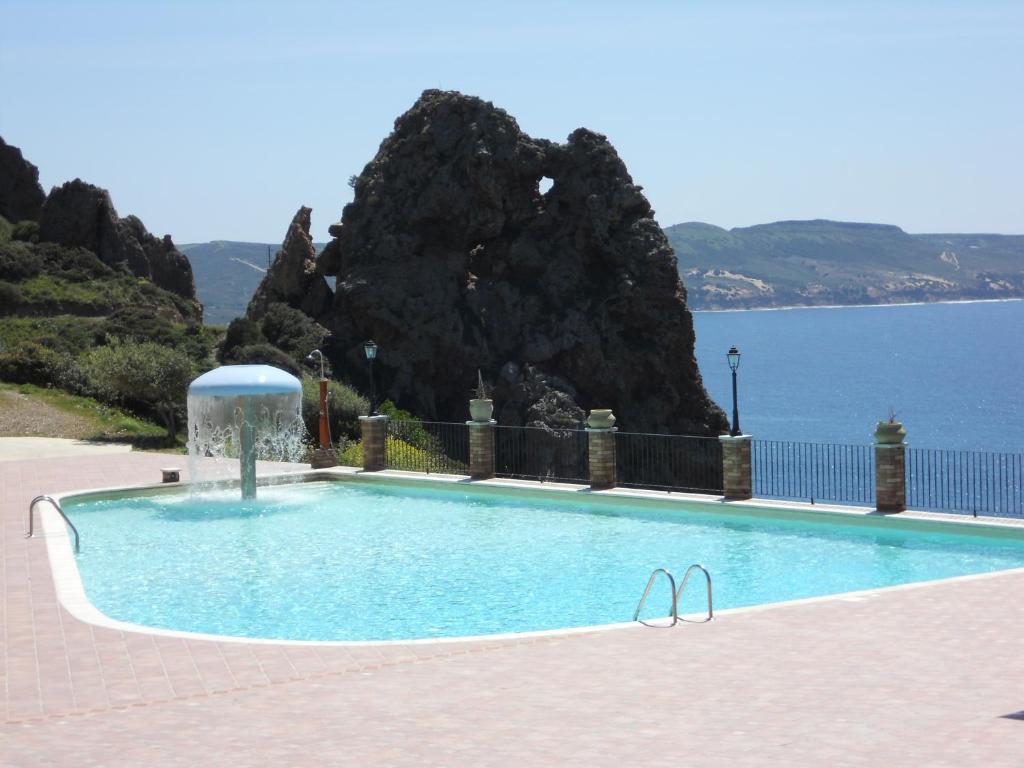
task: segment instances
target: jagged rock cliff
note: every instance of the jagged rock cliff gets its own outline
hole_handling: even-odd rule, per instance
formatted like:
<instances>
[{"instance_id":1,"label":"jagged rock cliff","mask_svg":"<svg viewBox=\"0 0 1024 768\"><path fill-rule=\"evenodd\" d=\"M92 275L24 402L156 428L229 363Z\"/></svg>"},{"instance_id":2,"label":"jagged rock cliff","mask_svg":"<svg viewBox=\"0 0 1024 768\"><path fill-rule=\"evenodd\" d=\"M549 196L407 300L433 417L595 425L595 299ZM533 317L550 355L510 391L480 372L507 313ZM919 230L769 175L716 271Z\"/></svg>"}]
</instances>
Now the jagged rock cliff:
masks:
<instances>
[{"instance_id":1,"label":"jagged rock cliff","mask_svg":"<svg viewBox=\"0 0 1024 768\"><path fill-rule=\"evenodd\" d=\"M0 136L0 215L13 224L23 220L38 220L45 196L38 180L38 168L24 158L19 148L9 145Z\"/></svg>"},{"instance_id":2,"label":"jagged rock cliff","mask_svg":"<svg viewBox=\"0 0 1024 768\"><path fill-rule=\"evenodd\" d=\"M249 303L246 314L251 319L259 319L265 314L268 306L276 302L288 304L315 318L320 318L330 311L333 298L331 290L323 276L316 271L316 250L310 234L311 220L311 208L301 206L290 224L281 249L277 252L274 262Z\"/></svg>"},{"instance_id":3,"label":"jagged rock cliff","mask_svg":"<svg viewBox=\"0 0 1024 768\"><path fill-rule=\"evenodd\" d=\"M613 407L624 429L714 435L727 428L724 414L707 396L695 361L693 327L673 254L645 198L606 137L583 128L571 133L565 145L528 137L509 114L480 99L456 93L429 90L395 123L395 129L355 181L355 200L346 207L318 264L321 273L338 276L333 306L315 318L334 332L332 352L337 370L364 370L361 343L371 337L379 343L378 382L386 395L422 416L461 421L478 368L494 389L498 422L562 424L582 417L586 408ZM538 186L545 177L554 182L544 194Z\"/></svg>"},{"instance_id":4,"label":"jagged rock cliff","mask_svg":"<svg viewBox=\"0 0 1024 768\"><path fill-rule=\"evenodd\" d=\"M95 253L103 262L113 266L125 262L132 274L149 279L157 286L189 300L193 306L192 319L201 319L202 308L196 300L194 280L190 264L185 256L176 249L169 235L158 238L149 233L141 221L135 216L119 218L107 191L77 179L51 190L41 209L39 239L71 247L83 247Z\"/></svg>"}]
</instances>

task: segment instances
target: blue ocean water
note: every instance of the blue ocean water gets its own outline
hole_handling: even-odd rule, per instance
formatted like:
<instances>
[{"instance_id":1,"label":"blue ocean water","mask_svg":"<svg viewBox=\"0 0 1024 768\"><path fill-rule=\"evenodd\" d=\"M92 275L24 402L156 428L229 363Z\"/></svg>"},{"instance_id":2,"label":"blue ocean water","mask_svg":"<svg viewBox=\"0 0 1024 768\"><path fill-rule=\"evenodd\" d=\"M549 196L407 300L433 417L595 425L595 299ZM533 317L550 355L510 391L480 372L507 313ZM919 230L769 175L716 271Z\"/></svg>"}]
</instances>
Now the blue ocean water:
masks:
<instances>
[{"instance_id":1,"label":"blue ocean water","mask_svg":"<svg viewBox=\"0 0 1024 768\"><path fill-rule=\"evenodd\" d=\"M1024 301L963 303L694 313L697 358L709 394L731 415L731 378L724 353L734 344L742 351L739 375L740 424L744 432L764 439L859 444L869 444L876 421L886 418L891 407L908 430L908 444L923 448L1024 452Z\"/></svg>"},{"instance_id":2,"label":"blue ocean water","mask_svg":"<svg viewBox=\"0 0 1024 768\"><path fill-rule=\"evenodd\" d=\"M689 564L701 561L713 575L715 607L721 609L1024 566L1024 541L902 530L885 518L863 525L773 519L769 516L714 513L696 508L665 510L581 500L556 501L487 494L458 487L438 490L339 482L261 488L257 500L241 501L236 490L190 496L184 493L66 503L86 542L77 560L86 593L95 606L110 617L155 627L238 636L319 640L408 639L537 630L630 621L651 570L666 566L680 576ZM652 594L646 618L667 615L671 595L663 582ZM699 578L687 590L684 613L706 609L704 586Z\"/></svg>"}]
</instances>

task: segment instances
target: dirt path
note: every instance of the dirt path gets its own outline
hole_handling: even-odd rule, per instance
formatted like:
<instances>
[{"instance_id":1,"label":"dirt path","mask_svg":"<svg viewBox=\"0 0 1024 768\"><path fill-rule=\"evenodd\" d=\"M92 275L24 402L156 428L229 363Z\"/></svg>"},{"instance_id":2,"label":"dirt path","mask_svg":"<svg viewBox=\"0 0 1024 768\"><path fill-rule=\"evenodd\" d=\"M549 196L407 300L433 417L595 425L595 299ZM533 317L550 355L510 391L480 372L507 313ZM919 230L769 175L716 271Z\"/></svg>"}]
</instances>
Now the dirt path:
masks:
<instances>
[{"instance_id":1,"label":"dirt path","mask_svg":"<svg viewBox=\"0 0 1024 768\"><path fill-rule=\"evenodd\" d=\"M23 436L59 437L81 439L95 434L95 426L86 419L63 411L24 394L8 391L0 391L0 437Z\"/></svg>"}]
</instances>

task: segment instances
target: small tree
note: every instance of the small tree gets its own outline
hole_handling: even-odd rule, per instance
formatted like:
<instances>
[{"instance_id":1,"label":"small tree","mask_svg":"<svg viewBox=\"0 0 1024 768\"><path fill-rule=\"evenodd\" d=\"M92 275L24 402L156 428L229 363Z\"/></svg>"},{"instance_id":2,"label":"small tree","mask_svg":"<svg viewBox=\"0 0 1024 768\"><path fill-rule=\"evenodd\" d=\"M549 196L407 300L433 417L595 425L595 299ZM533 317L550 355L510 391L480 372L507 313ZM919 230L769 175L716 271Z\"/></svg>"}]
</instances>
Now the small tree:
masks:
<instances>
[{"instance_id":1,"label":"small tree","mask_svg":"<svg viewBox=\"0 0 1024 768\"><path fill-rule=\"evenodd\" d=\"M168 436L173 442L177 432L177 415L186 402L187 389L195 373L190 357L183 352L151 342L138 343L115 341L105 346L95 348L85 355L82 368L93 389L101 398L125 405L136 410L141 409L156 414L167 428Z\"/></svg>"}]
</instances>

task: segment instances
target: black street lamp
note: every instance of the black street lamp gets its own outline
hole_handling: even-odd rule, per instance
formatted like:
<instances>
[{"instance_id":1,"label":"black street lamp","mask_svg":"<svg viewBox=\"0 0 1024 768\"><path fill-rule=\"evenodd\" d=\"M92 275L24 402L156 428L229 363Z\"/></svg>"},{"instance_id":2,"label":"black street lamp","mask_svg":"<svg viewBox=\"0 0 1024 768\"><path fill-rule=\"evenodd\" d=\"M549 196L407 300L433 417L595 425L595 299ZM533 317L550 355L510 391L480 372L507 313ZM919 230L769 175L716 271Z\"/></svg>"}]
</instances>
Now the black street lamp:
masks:
<instances>
[{"instance_id":1,"label":"black street lamp","mask_svg":"<svg viewBox=\"0 0 1024 768\"><path fill-rule=\"evenodd\" d=\"M734 437L742 434L739 423L739 418L737 400L737 370L739 365L741 354L735 346L732 346L727 353L727 360L732 373L732 390L733 410L732 425L730 435Z\"/></svg>"},{"instance_id":2,"label":"black street lamp","mask_svg":"<svg viewBox=\"0 0 1024 768\"><path fill-rule=\"evenodd\" d=\"M375 342L370 339L363 343L365 356L369 363L369 368L371 392L369 415L376 416L376 400L375 381L373 371L373 364L377 354L377 346Z\"/></svg>"}]
</instances>

